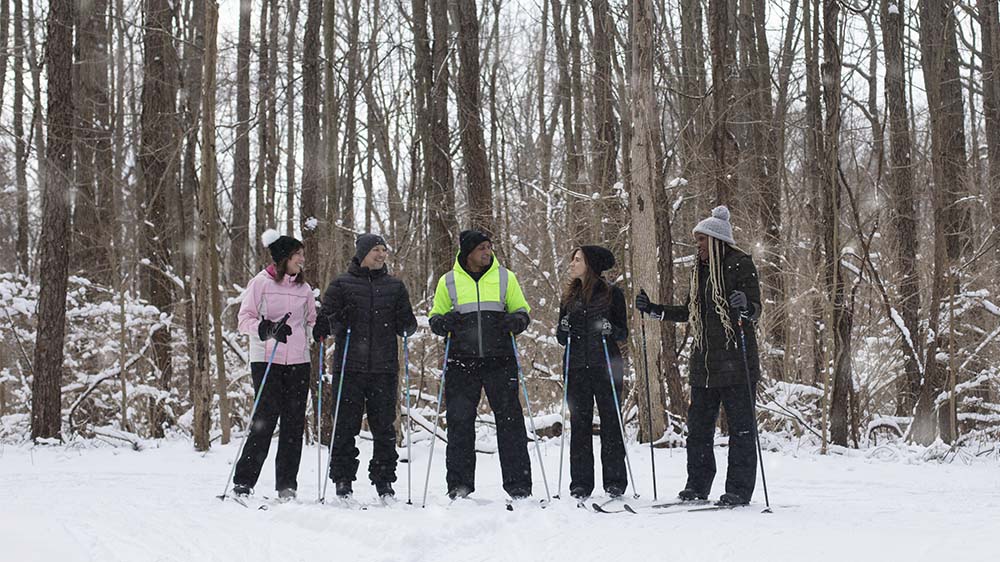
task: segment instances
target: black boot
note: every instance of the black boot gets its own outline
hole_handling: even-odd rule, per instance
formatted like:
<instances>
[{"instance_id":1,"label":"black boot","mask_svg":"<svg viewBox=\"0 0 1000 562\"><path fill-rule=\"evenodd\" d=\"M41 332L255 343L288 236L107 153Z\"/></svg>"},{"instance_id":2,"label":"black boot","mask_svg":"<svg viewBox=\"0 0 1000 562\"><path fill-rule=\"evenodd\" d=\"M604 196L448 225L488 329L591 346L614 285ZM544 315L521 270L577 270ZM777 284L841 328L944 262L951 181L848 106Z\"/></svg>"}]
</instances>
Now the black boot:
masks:
<instances>
[{"instance_id":1,"label":"black boot","mask_svg":"<svg viewBox=\"0 0 1000 562\"><path fill-rule=\"evenodd\" d=\"M587 499L591 494L583 488L574 488L569 491L572 497L578 500L583 500Z\"/></svg>"},{"instance_id":2,"label":"black boot","mask_svg":"<svg viewBox=\"0 0 1000 562\"><path fill-rule=\"evenodd\" d=\"M463 485L458 485L448 490L448 497L452 500L460 499L465 498L472 493L471 488Z\"/></svg>"},{"instance_id":3,"label":"black boot","mask_svg":"<svg viewBox=\"0 0 1000 562\"><path fill-rule=\"evenodd\" d=\"M515 488L510 490L509 494L513 500L522 500L527 498L531 496L531 490L524 488Z\"/></svg>"},{"instance_id":4,"label":"black boot","mask_svg":"<svg viewBox=\"0 0 1000 562\"><path fill-rule=\"evenodd\" d=\"M350 481L341 481L335 483L336 491L336 495L341 498L346 498L351 497L353 493L352 484Z\"/></svg>"},{"instance_id":5,"label":"black boot","mask_svg":"<svg viewBox=\"0 0 1000 562\"><path fill-rule=\"evenodd\" d=\"M717 506L727 507L732 506L748 505L749 501L735 494L725 493L719 499L716 503Z\"/></svg>"},{"instance_id":6,"label":"black boot","mask_svg":"<svg viewBox=\"0 0 1000 562\"><path fill-rule=\"evenodd\" d=\"M235 497L240 498L245 498L251 495L254 491L249 486L241 485L235 485L233 489L233 493Z\"/></svg>"},{"instance_id":7,"label":"black boot","mask_svg":"<svg viewBox=\"0 0 1000 562\"><path fill-rule=\"evenodd\" d=\"M699 492L695 490L689 488L685 488L678 493L678 498L684 501L706 500L709 494Z\"/></svg>"},{"instance_id":8,"label":"black boot","mask_svg":"<svg viewBox=\"0 0 1000 562\"><path fill-rule=\"evenodd\" d=\"M610 487L606 489L607 496L612 499L616 499L621 498L624 494L624 490L616 487Z\"/></svg>"},{"instance_id":9,"label":"black boot","mask_svg":"<svg viewBox=\"0 0 1000 562\"><path fill-rule=\"evenodd\" d=\"M375 486L378 496L382 498L391 498L395 496L395 493L390 482L376 482Z\"/></svg>"}]
</instances>

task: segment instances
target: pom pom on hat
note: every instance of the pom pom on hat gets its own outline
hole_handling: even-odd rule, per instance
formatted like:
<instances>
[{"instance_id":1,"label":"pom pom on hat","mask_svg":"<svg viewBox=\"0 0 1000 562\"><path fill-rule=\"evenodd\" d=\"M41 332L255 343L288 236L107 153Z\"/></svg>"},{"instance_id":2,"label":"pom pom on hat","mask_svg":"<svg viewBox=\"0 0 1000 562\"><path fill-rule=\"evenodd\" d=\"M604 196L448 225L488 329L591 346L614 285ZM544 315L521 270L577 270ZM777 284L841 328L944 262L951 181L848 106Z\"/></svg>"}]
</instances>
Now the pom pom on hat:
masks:
<instances>
[{"instance_id":1,"label":"pom pom on hat","mask_svg":"<svg viewBox=\"0 0 1000 562\"><path fill-rule=\"evenodd\" d=\"M274 229L268 229L262 233L261 238L264 247L268 247L280 238L280 234Z\"/></svg>"}]
</instances>

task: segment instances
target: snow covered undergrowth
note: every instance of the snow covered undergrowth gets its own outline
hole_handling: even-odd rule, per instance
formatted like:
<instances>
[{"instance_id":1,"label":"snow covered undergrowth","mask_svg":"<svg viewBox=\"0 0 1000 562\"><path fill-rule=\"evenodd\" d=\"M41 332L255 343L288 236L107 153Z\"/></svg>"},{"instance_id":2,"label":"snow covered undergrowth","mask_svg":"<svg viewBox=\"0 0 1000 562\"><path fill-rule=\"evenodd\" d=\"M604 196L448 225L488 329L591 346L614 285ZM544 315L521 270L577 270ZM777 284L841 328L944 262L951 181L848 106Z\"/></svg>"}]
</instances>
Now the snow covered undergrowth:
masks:
<instances>
[{"instance_id":1,"label":"snow covered undergrowth","mask_svg":"<svg viewBox=\"0 0 1000 562\"><path fill-rule=\"evenodd\" d=\"M163 441L143 451L90 445L62 447L5 446L0 451L0 558L5 561L265 561L366 560L466 561L705 560L993 560L1000 503L1000 468L995 457L964 463L913 462L910 455L838 455L822 456L809 452L764 452L773 514L760 514L765 499L759 481L753 507L735 511L661 515L597 514L577 508L571 499L555 500L547 510L526 504L506 512L497 455L478 455L476 500L449 505L445 495L443 447L438 443L426 510L419 507L429 448L427 440L414 446L413 506L406 505L406 464L400 463L396 488L399 503L388 508L374 506L363 512L316 503L317 470L315 448L306 448L299 478L299 501L261 511L218 500L237 444L215 448L205 456L192 451L188 441ZM656 451L659 499L670 499L684 484L685 455L681 449ZM636 504L652 499L648 449L632 444L630 454L642 496ZM364 503L375 503L375 495L365 476L372 443L364 440L355 496ZM544 462L553 493L558 479L559 444L556 438L543 445ZM272 495L275 442L257 488L257 496ZM716 448L721 473L716 477L713 499L723 492L726 448ZM544 497L544 489L532 447L535 497ZM567 495L568 458L562 493Z\"/></svg>"}]
</instances>

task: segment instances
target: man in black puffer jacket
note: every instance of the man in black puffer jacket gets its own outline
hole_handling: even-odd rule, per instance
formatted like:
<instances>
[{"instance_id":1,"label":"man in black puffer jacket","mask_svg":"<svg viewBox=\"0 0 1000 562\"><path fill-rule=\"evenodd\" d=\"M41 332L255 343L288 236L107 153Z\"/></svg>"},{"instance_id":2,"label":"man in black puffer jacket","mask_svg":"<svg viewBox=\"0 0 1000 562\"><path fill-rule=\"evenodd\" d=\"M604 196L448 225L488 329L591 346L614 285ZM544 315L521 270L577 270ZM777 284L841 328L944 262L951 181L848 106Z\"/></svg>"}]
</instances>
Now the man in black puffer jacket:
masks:
<instances>
[{"instance_id":1,"label":"man in black puffer jacket","mask_svg":"<svg viewBox=\"0 0 1000 562\"><path fill-rule=\"evenodd\" d=\"M761 311L759 280L752 258L735 246L727 207L721 206L714 209L711 216L701 221L693 230L698 247L699 263L693 268L687 305L681 306L652 304L643 290L636 298L636 308L656 318L674 322L689 322L692 339L690 370L691 401L688 412L687 467L687 484L678 496L684 500L704 499L708 497L716 471L713 449L714 431L721 403L726 410L729 432L729 449L726 491L719 499L720 505L742 505L750 502L755 486L757 460L755 446L756 421L754 417L755 388L760 372L755 326ZM746 365L744 361L739 325L742 316L746 342ZM752 387L748 390L747 371Z\"/></svg>"},{"instance_id":2,"label":"man in black puffer jacket","mask_svg":"<svg viewBox=\"0 0 1000 562\"><path fill-rule=\"evenodd\" d=\"M337 496L342 497L350 496L359 464L355 439L360 432L363 413L367 409L369 426L374 440L373 457L369 465L369 477L381 497L395 495L391 485L396 479L396 438L394 424L398 394L398 369L397 336L411 335L417 327L405 283L389 274L385 261L389 251L383 237L372 234L362 234L356 240L356 253L347 271L334 279L326 289L313 334L317 341L331 335L335 337L334 365L339 368L342 362L348 329L350 334L338 423L335 432L329 476L335 482Z\"/></svg>"}]
</instances>

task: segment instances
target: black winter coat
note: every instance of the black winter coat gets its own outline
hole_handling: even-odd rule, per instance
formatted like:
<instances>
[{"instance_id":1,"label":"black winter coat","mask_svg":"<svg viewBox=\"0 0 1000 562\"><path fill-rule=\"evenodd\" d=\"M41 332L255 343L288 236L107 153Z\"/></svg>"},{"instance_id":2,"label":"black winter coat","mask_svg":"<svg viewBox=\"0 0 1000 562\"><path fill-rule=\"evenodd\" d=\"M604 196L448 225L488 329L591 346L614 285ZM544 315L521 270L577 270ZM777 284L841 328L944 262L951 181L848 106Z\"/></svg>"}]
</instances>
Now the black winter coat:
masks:
<instances>
[{"instance_id":1,"label":"black winter coat","mask_svg":"<svg viewBox=\"0 0 1000 562\"><path fill-rule=\"evenodd\" d=\"M700 311L703 329L701 347L696 349L693 345L690 357L690 382L692 386L705 387L720 387L746 383L746 369L741 348L738 310L729 309L729 313L735 341L727 344L726 334L720 318L712 302L712 288L708 281L709 271L708 265L699 261L698 278L698 292L702 304ZM751 317L744 321L747 360L752 381L756 381L760 374L757 339L755 331L756 321L761 311L761 297L757 270L750 256L730 246L726 250L722 260L724 289L721 294L727 301L730 294L737 290L744 292L751 307ZM684 306L664 306L665 321L685 322L689 321L689 310L686 302Z\"/></svg>"},{"instance_id":2,"label":"black winter coat","mask_svg":"<svg viewBox=\"0 0 1000 562\"><path fill-rule=\"evenodd\" d=\"M621 363L621 352L618 343L627 341L628 335L627 314L625 298L621 289L614 285L608 285L602 280L603 286L595 287L593 296L587 304L579 296L566 305L560 305L559 319L561 324L564 317L568 318L570 326L570 333L557 329L557 339L564 347L571 337L569 366L572 370L595 367L606 368L606 364L601 333L603 320L607 319L611 323L612 333L607 338L609 356L615 370ZM610 291L603 290L608 287Z\"/></svg>"},{"instance_id":3,"label":"black winter coat","mask_svg":"<svg viewBox=\"0 0 1000 562\"><path fill-rule=\"evenodd\" d=\"M394 373L398 372L397 336L413 333L417 326L405 284L399 279L389 275L386 266L374 271L361 267L355 258L351 263L347 272L341 274L330 283L324 294L315 330L318 335L334 335L336 339L335 350L335 369L339 371L343 356L347 327L351 327L351 336L345 370L353 372Z\"/></svg>"}]
</instances>

